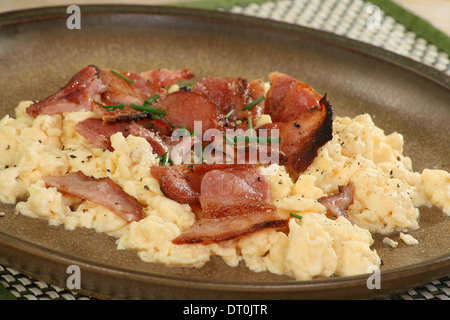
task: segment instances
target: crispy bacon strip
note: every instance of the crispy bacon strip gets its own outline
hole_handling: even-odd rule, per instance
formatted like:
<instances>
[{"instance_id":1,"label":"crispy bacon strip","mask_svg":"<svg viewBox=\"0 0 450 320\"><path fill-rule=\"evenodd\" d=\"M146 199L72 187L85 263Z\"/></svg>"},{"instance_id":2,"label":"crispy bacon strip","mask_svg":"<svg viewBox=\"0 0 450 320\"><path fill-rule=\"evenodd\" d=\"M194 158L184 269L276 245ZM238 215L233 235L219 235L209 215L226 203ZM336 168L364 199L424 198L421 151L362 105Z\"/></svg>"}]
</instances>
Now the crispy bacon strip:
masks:
<instances>
[{"instance_id":1,"label":"crispy bacon strip","mask_svg":"<svg viewBox=\"0 0 450 320\"><path fill-rule=\"evenodd\" d=\"M122 132L126 136L129 130L130 124L126 122L118 122L108 125L104 125L102 120L100 119L89 118L78 123L74 126L74 130L96 146L96 147L113 151L111 144L110 137L114 134L118 132Z\"/></svg>"},{"instance_id":2,"label":"crispy bacon strip","mask_svg":"<svg viewBox=\"0 0 450 320\"><path fill-rule=\"evenodd\" d=\"M160 156L164 156L169 149L165 142L164 142L162 137L156 132L152 131L141 125L136 123L131 123L128 128L129 130L129 134L139 137L145 138L152 147L153 152Z\"/></svg>"},{"instance_id":3,"label":"crispy bacon strip","mask_svg":"<svg viewBox=\"0 0 450 320\"><path fill-rule=\"evenodd\" d=\"M266 103L266 113L272 116L273 123L260 127L266 129L278 129L280 138L280 149L287 157L284 163L291 175L295 177L309 166L317 155L317 150L332 138L332 118L333 112L332 107L326 97L326 95L322 98L306 84L287 75L276 73L272 73L270 77L272 85L267 94Z\"/></svg>"},{"instance_id":4,"label":"crispy bacon strip","mask_svg":"<svg viewBox=\"0 0 450 320\"><path fill-rule=\"evenodd\" d=\"M267 94L265 101L265 112L271 116L273 122L287 122L297 118L302 112L308 110L314 106L318 105L321 98L320 95L307 84L285 74L277 72L274 72L269 75L271 86Z\"/></svg>"},{"instance_id":5,"label":"crispy bacon strip","mask_svg":"<svg viewBox=\"0 0 450 320\"><path fill-rule=\"evenodd\" d=\"M195 131L195 122L197 121L201 126L201 132L203 133L209 129L221 129L221 126L215 104L205 95L199 92L183 91L177 91L166 96L161 102L165 109L165 117L172 126L185 127L190 132Z\"/></svg>"},{"instance_id":6,"label":"crispy bacon strip","mask_svg":"<svg viewBox=\"0 0 450 320\"><path fill-rule=\"evenodd\" d=\"M286 226L286 220L281 219L279 215L275 211L265 212L260 212L256 211L251 214L248 213L237 216L207 219L201 219L189 229L173 240L173 244L192 244L199 243L205 245L233 239L243 235L251 233L267 228L282 228Z\"/></svg>"},{"instance_id":7,"label":"crispy bacon strip","mask_svg":"<svg viewBox=\"0 0 450 320\"><path fill-rule=\"evenodd\" d=\"M167 88L183 79L191 79L194 75L190 69L176 70L169 70L165 69L151 70L140 73L128 72L117 72L133 82L133 84L119 77L108 69L103 68L99 70L99 75L103 82L106 86L106 90L101 94L99 105L94 105L94 111L107 123L119 121L137 121L150 116L151 114L132 108L130 104L142 105L145 100L157 94L162 98L167 95ZM124 103L125 107L108 111L101 105L111 105Z\"/></svg>"},{"instance_id":8,"label":"crispy bacon strip","mask_svg":"<svg viewBox=\"0 0 450 320\"><path fill-rule=\"evenodd\" d=\"M219 113L225 115L232 111L234 112L226 119L226 123L229 126L234 126L236 120L243 120L247 121L248 117L252 117L253 121L261 114L264 108L264 103L260 102L248 110L244 110L248 104L264 95L264 82L261 80L254 80L250 81L246 79L229 77L225 78L215 77L208 77L199 81L193 86L192 91L197 92L201 92L204 94L215 103Z\"/></svg>"},{"instance_id":9,"label":"crispy bacon strip","mask_svg":"<svg viewBox=\"0 0 450 320\"><path fill-rule=\"evenodd\" d=\"M349 206L353 203L354 199L354 186L351 184L344 186L338 186L339 192L335 194L328 196L322 197L318 199L318 202L325 206L327 208L327 212L331 214L336 218L340 216L343 216L348 219L347 212Z\"/></svg>"},{"instance_id":10,"label":"crispy bacon strip","mask_svg":"<svg viewBox=\"0 0 450 320\"><path fill-rule=\"evenodd\" d=\"M168 198L183 204L199 204L200 187L202 175L196 173L187 166L181 165L179 166L155 166L151 168L151 173L158 181L162 193Z\"/></svg>"},{"instance_id":11,"label":"crispy bacon strip","mask_svg":"<svg viewBox=\"0 0 450 320\"><path fill-rule=\"evenodd\" d=\"M104 84L98 75L96 66L87 66L74 75L71 79L61 90L41 101L35 103L29 106L26 111L30 115L35 117L41 114L50 114L61 113L69 111L87 110L91 110L96 94L103 92L106 88Z\"/></svg>"},{"instance_id":12,"label":"crispy bacon strip","mask_svg":"<svg viewBox=\"0 0 450 320\"><path fill-rule=\"evenodd\" d=\"M191 79L194 75L190 69L176 70L169 70L165 69L151 70L140 73L128 72L119 72L113 73L111 69L101 68L91 65L84 68L74 75L71 79L61 90L41 101L35 103L27 108L27 113L35 117L41 114L51 114L82 110L93 110L106 123L121 121L137 121L149 117L149 113L140 111L130 107L131 103L142 105L146 99L155 94L163 96L167 94L167 88L182 79ZM102 106L109 105L123 104L125 108L117 108L109 111ZM130 80L129 82L116 73Z\"/></svg>"},{"instance_id":13,"label":"crispy bacon strip","mask_svg":"<svg viewBox=\"0 0 450 320\"><path fill-rule=\"evenodd\" d=\"M201 180L200 201L203 216L189 229L172 241L176 244L184 244L197 243L206 244L228 240L268 227L284 227L287 221L281 218L275 208L270 202L270 189L267 180L256 169L244 167L234 167L229 169L208 171Z\"/></svg>"},{"instance_id":14,"label":"crispy bacon strip","mask_svg":"<svg viewBox=\"0 0 450 320\"><path fill-rule=\"evenodd\" d=\"M96 179L85 175L80 171L63 176L46 176L43 178L47 187L54 187L61 193L94 202L103 206L109 209L128 222L138 221L144 218L144 212L142 206L135 198L123 191L123 189L109 178L104 178Z\"/></svg>"},{"instance_id":15,"label":"crispy bacon strip","mask_svg":"<svg viewBox=\"0 0 450 320\"><path fill-rule=\"evenodd\" d=\"M200 196L201 182L205 174L214 170L224 170L237 167L248 168L252 168L255 166L249 165L239 165L217 164L195 164L193 165L161 166L153 166L151 169L151 175L158 181L162 193L167 197L179 203L188 204L200 204Z\"/></svg>"}]
</instances>

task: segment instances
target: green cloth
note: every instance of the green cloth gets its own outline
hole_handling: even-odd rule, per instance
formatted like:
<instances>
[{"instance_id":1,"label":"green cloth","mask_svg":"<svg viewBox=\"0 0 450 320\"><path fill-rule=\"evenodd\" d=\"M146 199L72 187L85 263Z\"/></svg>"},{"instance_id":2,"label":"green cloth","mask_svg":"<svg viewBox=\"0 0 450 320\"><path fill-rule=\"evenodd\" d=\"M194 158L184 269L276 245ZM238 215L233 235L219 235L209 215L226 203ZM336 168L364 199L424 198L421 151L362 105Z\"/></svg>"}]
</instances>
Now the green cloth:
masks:
<instances>
[{"instance_id":1,"label":"green cloth","mask_svg":"<svg viewBox=\"0 0 450 320\"><path fill-rule=\"evenodd\" d=\"M0 283L0 300L16 300L16 297L11 293L2 285Z\"/></svg>"}]
</instances>

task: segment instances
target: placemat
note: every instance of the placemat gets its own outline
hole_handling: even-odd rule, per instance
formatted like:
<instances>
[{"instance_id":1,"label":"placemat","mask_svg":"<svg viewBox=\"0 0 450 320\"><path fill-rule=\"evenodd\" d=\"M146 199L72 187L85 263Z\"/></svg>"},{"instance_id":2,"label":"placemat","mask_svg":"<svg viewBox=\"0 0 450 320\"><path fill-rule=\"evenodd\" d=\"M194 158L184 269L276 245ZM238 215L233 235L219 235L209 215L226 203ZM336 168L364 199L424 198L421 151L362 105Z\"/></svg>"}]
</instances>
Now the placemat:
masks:
<instances>
[{"instance_id":1,"label":"placemat","mask_svg":"<svg viewBox=\"0 0 450 320\"><path fill-rule=\"evenodd\" d=\"M252 0L217 0L215 1L202 1L184 2L176 5L218 10L225 10L235 13L272 19L327 31L372 44L424 63L450 75L450 38L420 18L392 2L387 0L290 0L274 1ZM87 300L96 299L63 288L45 283L22 274L12 268L0 266L0 299L29 300ZM391 297L392 300L450 300L450 275Z\"/></svg>"}]
</instances>

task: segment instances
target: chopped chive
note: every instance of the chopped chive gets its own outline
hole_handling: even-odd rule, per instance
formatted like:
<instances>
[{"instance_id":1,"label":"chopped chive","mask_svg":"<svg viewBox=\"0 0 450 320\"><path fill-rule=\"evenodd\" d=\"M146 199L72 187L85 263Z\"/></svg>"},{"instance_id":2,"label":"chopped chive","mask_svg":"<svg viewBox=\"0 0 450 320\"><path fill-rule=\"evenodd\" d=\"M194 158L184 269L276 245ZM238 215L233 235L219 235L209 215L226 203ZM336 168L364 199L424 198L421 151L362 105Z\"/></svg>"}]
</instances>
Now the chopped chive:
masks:
<instances>
[{"instance_id":1,"label":"chopped chive","mask_svg":"<svg viewBox=\"0 0 450 320\"><path fill-rule=\"evenodd\" d=\"M234 113L234 109L230 110L224 117L224 118L228 118L230 116L232 116L230 115Z\"/></svg>"},{"instance_id":2,"label":"chopped chive","mask_svg":"<svg viewBox=\"0 0 450 320\"><path fill-rule=\"evenodd\" d=\"M163 157L160 156L161 165L163 166L167 166L167 165L169 162L169 152L166 152Z\"/></svg>"},{"instance_id":3,"label":"chopped chive","mask_svg":"<svg viewBox=\"0 0 450 320\"><path fill-rule=\"evenodd\" d=\"M290 212L290 216L291 216L298 219L302 219L302 216L299 215L292 212Z\"/></svg>"},{"instance_id":4,"label":"chopped chive","mask_svg":"<svg viewBox=\"0 0 450 320\"><path fill-rule=\"evenodd\" d=\"M130 104L130 106L134 109L138 110L155 114L161 115L165 115L165 111L151 106L149 105L144 105Z\"/></svg>"},{"instance_id":5,"label":"chopped chive","mask_svg":"<svg viewBox=\"0 0 450 320\"><path fill-rule=\"evenodd\" d=\"M265 99L265 96L262 96L257 99L253 101L247 105L243 108L244 111L248 110L253 107L257 104L264 99Z\"/></svg>"},{"instance_id":6,"label":"chopped chive","mask_svg":"<svg viewBox=\"0 0 450 320\"><path fill-rule=\"evenodd\" d=\"M160 98L160 95L158 94L156 94L146 100L144 101L144 105L149 105L151 104Z\"/></svg>"},{"instance_id":7,"label":"chopped chive","mask_svg":"<svg viewBox=\"0 0 450 320\"><path fill-rule=\"evenodd\" d=\"M122 109L126 106L125 105L124 103L119 103L121 104L107 105L103 106L107 111L111 111L115 109Z\"/></svg>"},{"instance_id":8,"label":"chopped chive","mask_svg":"<svg viewBox=\"0 0 450 320\"><path fill-rule=\"evenodd\" d=\"M226 135L225 136L226 142L231 145L235 145L235 143L234 138L233 140L230 136Z\"/></svg>"},{"instance_id":9,"label":"chopped chive","mask_svg":"<svg viewBox=\"0 0 450 320\"><path fill-rule=\"evenodd\" d=\"M117 76L118 76L128 82L132 84L134 84L134 81L126 77L119 73L114 71L115 70L110 70L111 72Z\"/></svg>"},{"instance_id":10,"label":"chopped chive","mask_svg":"<svg viewBox=\"0 0 450 320\"><path fill-rule=\"evenodd\" d=\"M253 136L253 132L252 121L251 117L248 117L247 122L248 120L249 134L251 136Z\"/></svg>"}]
</instances>

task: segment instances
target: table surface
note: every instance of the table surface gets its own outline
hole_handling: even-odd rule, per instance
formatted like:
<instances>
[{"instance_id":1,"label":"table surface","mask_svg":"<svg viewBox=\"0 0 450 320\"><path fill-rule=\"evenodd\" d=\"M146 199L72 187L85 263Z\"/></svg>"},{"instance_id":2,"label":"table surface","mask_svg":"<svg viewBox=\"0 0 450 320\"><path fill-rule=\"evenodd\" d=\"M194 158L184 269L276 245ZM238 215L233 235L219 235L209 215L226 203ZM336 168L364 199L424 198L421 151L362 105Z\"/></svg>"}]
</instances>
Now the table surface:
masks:
<instances>
[{"instance_id":1,"label":"table surface","mask_svg":"<svg viewBox=\"0 0 450 320\"><path fill-rule=\"evenodd\" d=\"M399 5L430 23L430 24L450 37L450 0L393 0ZM0 13L15 10L47 6L96 3L97 4L140 4L165 5L176 2L178 3L191 0L131 0L129 1L121 0L12 0L0 0ZM0 264L0 287L2 282L14 287L19 291L22 286L26 292L30 292L26 298L41 298L35 291L41 291L51 298L60 297L66 295L71 298L74 296L62 289L58 288L39 282L36 290L36 285L32 283L28 277L17 274L13 269L3 268ZM424 45L420 38L416 47L400 48L393 48L397 53L401 48L407 54L420 61L425 63L430 62L430 64L444 71L450 75L450 60L447 54L438 52L435 46L429 45ZM440 299L449 299L450 295L450 278L446 277L442 279L435 280L423 286L399 296L398 299L429 299L438 297ZM22 298L26 295L22 293Z\"/></svg>"}]
</instances>

